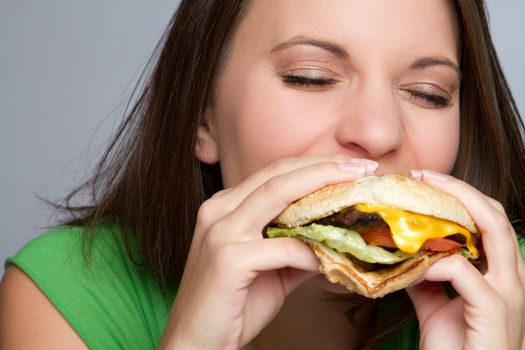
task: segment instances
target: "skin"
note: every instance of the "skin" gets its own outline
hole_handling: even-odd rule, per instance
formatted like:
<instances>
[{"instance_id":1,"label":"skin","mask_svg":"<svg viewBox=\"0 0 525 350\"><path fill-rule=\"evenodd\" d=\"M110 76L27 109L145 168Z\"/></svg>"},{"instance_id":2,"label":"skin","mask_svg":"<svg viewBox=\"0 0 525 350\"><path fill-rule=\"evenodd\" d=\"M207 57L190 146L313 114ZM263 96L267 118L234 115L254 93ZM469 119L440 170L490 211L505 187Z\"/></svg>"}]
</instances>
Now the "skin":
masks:
<instances>
[{"instance_id":1,"label":"skin","mask_svg":"<svg viewBox=\"0 0 525 350\"><path fill-rule=\"evenodd\" d=\"M458 256L443 259L428 270L423 282L408 289L420 321L422 349L447 348L490 349L519 348L523 342L524 286L525 274L512 229L500 205L463 182L445 175L454 165L459 139L459 92L461 80L456 68L460 52L455 14L447 1L391 0L268 0L253 2L235 34L232 46L219 77L216 94L199 128L196 153L200 160L209 164L220 161L225 189L206 201L199 210L195 232L185 271L160 348L169 349L285 349L354 348L359 335L341 316L340 309L321 300L329 287L318 274L318 261L307 246L292 238L262 239L262 229L291 202L328 184L352 180L369 173L410 172L414 176L462 199L480 229L488 262L484 275ZM65 348L85 348L81 341L33 283L20 271L10 266L0 289L0 307L8 307L0 319L0 348L19 348L52 345L59 339L72 342ZM450 280L461 296L450 302L434 282Z\"/></svg>"},{"instance_id":2,"label":"skin","mask_svg":"<svg viewBox=\"0 0 525 350\"><path fill-rule=\"evenodd\" d=\"M488 272L483 276L463 258L456 256L443 260L428 271L424 277L430 281L451 281L462 297L450 302L435 283L427 281L410 289L421 324L422 348L518 348L523 341L523 266L512 229L499 205L466 184L442 175L449 172L455 161L459 139L459 91L461 79L457 69L460 49L455 13L446 1L296 1L255 1L235 35L231 51L220 77L215 98L199 131L197 154L203 162L220 162L226 189L205 203L198 217L198 225L182 286L188 286L177 297L172 313L165 344L184 347L221 348L325 348L352 348L358 335L354 329L341 327L333 309L321 300L323 285L310 281L301 283L311 276L297 269L314 271L312 256L285 238L275 243L261 238L261 232L266 224L290 203L313 190L343 178L352 179L374 170L372 161L379 165L378 173L416 169L412 174L462 199L481 229L488 258ZM446 98L446 103L434 103L420 96L422 91ZM298 85L297 75L318 79L315 83ZM498 292L504 284L512 291L512 295ZM344 158L312 157L320 154L334 154ZM299 291L284 299L297 284ZM495 274L495 266L506 266Z\"/></svg>"},{"instance_id":3,"label":"skin","mask_svg":"<svg viewBox=\"0 0 525 350\"><path fill-rule=\"evenodd\" d=\"M416 62L424 58L438 58L459 65L459 49L455 19L447 3L440 1L423 4L419 1L399 2L373 1L305 1L255 1L234 38L232 51L219 82L214 105L210 107L210 129L218 157L207 161L212 162L220 159L225 187L235 186L255 171L280 158L309 154L332 153L377 160L384 172L426 168L448 172L454 163L459 139L459 75L449 65L437 64L422 68L410 68ZM285 75L299 75L334 80L333 85L322 87L293 85L282 83ZM429 102L410 94L410 90L431 93L450 98L450 108L436 108ZM318 40L338 46L349 57L342 57L318 46L298 42Z\"/></svg>"}]
</instances>

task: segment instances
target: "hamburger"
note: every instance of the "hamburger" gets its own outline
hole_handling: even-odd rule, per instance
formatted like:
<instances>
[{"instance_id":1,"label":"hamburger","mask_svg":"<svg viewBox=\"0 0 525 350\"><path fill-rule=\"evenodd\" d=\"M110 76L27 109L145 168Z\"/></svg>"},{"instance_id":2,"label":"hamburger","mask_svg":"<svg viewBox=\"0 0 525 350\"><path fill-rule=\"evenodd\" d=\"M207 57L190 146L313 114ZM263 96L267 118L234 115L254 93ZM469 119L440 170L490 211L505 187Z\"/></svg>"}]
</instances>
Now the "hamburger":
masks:
<instances>
[{"instance_id":1,"label":"hamburger","mask_svg":"<svg viewBox=\"0 0 525 350\"><path fill-rule=\"evenodd\" d=\"M349 290L371 298L377 298L404 288L419 278L431 264L450 254L461 254L474 261L480 256L476 247L479 237L479 231L465 208L455 197L422 182L399 174L390 174L382 176L371 175L350 182L331 185L315 192L291 204L271 222L266 231L267 237L295 237L307 243L319 259L321 271L330 282L342 284Z\"/></svg>"}]
</instances>

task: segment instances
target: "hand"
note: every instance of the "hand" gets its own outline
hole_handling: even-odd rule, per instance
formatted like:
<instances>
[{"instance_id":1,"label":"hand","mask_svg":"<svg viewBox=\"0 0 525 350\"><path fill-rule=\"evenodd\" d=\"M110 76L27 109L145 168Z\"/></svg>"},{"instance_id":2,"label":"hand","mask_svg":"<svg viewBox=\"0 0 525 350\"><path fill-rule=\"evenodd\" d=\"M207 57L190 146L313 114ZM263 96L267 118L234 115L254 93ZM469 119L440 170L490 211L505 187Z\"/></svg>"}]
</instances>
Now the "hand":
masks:
<instances>
[{"instance_id":1,"label":"hand","mask_svg":"<svg viewBox=\"0 0 525 350\"><path fill-rule=\"evenodd\" d=\"M199 210L195 232L181 283L172 310L161 348L184 349L239 349L253 339L276 315L288 294L299 284L319 273L319 262L306 245L292 238L263 239L262 233L266 225L293 201L329 184L357 179L369 170L375 170L374 162L340 156L322 156L284 159L256 173L237 186L221 191L205 202Z\"/></svg>"},{"instance_id":2,"label":"hand","mask_svg":"<svg viewBox=\"0 0 525 350\"><path fill-rule=\"evenodd\" d=\"M455 196L465 205L481 232L483 248L487 259L486 271L480 272L462 256L456 254L442 259L428 269L424 276L425 281L406 290L414 303L420 326L420 349L521 349L524 337L525 293L525 270L515 233L500 203L484 195L469 185L452 177L425 170L415 171L412 175ZM458 293L460 297L450 300L440 287L439 281L449 281Z\"/></svg>"}]
</instances>

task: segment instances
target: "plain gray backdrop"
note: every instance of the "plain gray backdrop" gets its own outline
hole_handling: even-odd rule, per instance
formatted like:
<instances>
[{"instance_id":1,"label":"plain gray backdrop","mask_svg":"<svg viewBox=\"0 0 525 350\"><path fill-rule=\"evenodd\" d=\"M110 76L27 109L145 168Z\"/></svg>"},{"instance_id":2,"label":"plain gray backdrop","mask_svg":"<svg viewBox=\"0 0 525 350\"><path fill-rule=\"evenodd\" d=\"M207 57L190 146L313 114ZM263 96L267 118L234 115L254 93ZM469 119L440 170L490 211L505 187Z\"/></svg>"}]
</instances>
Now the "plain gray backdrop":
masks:
<instances>
[{"instance_id":1,"label":"plain gray backdrop","mask_svg":"<svg viewBox=\"0 0 525 350\"><path fill-rule=\"evenodd\" d=\"M50 199L59 199L83 179L100 155L108 138L121 120L125 105L132 89L179 1L158 0L154 1L112 0L107 1L23 0L0 0L0 262L17 251L22 245L53 223L53 211L39 201L37 195ZM488 4L494 39L505 71L521 112L525 107L525 39L525 0L489 0Z\"/></svg>"}]
</instances>

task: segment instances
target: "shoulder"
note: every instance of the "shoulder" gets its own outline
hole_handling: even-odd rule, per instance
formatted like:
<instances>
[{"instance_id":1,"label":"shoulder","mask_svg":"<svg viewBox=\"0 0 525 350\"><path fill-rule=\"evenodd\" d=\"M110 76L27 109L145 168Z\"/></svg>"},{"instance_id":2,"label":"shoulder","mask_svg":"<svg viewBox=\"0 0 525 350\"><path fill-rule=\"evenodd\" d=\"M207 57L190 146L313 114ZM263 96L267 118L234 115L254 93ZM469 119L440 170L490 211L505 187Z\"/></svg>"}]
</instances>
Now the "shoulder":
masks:
<instances>
[{"instance_id":1,"label":"shoulder","mask_svg":"<svg viewBox=\"0 0 525 350\"><path fill-rule=\"evenodd\" d=\"M106 225L92 231L85 228L77 226L67 226L54 229L38 236L29 242L13 257L7 259L5 265L28 265L27 268L30 269L33 261L45 262L52 269L54 264L67 264L68 268L79 267L70 263L85 263L82 261L92 257L98 259L119 253L120 233L118 229L115 225ZM92 243L92 256L87 254L87 243ZM24 271L26 266L20 266Z\"/></svg>"},{"instance_id":2,"label":"shoulder","mask_svg":"<svg viewBox=\"0 0 525 350\"><path fill-rule=\"evenodd\" d=\"M14 266L9 266L0 284L0 331L0 349L33 349L39 347L58 349L87 349L86 345L64 318L26 274Z\"/></svg>"},{"instance_id":3,"label":"shoulder","mask_svg":"<svg viewBox=\"0 0 525 350\"><path fill-rule=\"evenodd\" d=\"M163 330L167 319L169 295L163 292L153 277L144 266L136 265L129 257L119 228L115 225L104 225L91 232L81 227L65 227L53 230L42 235L31 241L14 256L6 261L6 269L12 270L13 266L30 280L90 348L154 348Z\"/></svg>"},{"instance_id":4,"label":"shoulder","mask_svg":"<svg viewBox=\"0 0 525 350\"><path fill-rule=\"evenodd\" d=\"M121 268L126 259L125 250L120 245L120 232L114 226L105 226L91 232L81 227L61 227L42 234L26 244L16 255L7 259L5 263L6 269L13 264L26 274L45 292L62 293L68 288L73 288L106 278L112 278L111 274L115 272L114 267Z\"/></svg>"}]
</instances>

